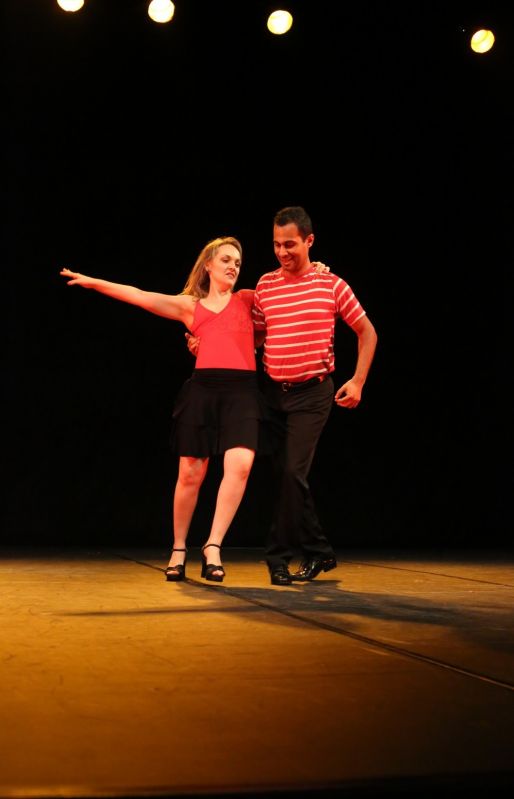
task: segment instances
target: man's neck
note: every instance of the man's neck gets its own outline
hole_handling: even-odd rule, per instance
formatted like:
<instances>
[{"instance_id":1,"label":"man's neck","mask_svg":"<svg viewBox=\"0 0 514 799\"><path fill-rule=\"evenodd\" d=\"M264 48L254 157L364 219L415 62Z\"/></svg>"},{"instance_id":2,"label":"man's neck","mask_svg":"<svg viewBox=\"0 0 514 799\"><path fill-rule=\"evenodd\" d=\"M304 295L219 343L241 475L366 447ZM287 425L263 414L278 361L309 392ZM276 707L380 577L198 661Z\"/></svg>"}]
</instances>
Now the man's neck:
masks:
<instances>
[{"instance_id":1,"label":"man's neck","mask_svg":"<svg viewBox=\"0 0 514 799\"><path fill-rule=\"evenodd\" d=\"M293 281L302 277L306 274L311 270L312 265L309 260L307 263L297 270L285 270L281 266L281 273L284 279Z\"/></svg>"}]
</instances>

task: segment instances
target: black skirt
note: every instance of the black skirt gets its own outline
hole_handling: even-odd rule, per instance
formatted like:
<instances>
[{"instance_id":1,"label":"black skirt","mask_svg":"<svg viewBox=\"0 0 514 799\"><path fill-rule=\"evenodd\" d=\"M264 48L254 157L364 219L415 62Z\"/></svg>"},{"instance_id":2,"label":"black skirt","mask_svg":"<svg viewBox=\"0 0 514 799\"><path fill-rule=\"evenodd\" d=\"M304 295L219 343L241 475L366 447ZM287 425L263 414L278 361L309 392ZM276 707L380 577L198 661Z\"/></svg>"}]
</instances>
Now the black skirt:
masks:
<instances>
[{"instance_id":1,"label":"black skirt","mask_svg":"<svg viewBox=\"0 0 514 799\"><path fill-rule=\"evenodd\" d=\"M256 372L248 370L222 369L198 369L193 372L192 376L183 386L175 402L172 419L171 446L178 455L200 458L221 454L235 447L242 447L257 451L259 447L260 428L264 415L264 403L258 387Z\"/></svg>"}]
</instances>

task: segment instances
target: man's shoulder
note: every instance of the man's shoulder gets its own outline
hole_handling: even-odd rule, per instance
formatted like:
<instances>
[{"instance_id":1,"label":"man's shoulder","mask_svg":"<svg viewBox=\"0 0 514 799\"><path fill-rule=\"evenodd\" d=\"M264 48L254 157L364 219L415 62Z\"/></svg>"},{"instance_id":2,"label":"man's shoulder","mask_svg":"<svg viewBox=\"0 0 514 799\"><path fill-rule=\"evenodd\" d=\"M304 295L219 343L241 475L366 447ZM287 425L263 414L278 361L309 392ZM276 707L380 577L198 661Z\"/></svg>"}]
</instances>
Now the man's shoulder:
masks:
<instances>
[{"instance_id":1,"label":"man's shoulder","mask_svg":"<svg viewBox=\"0 0 514 799\"><path fill-rule=\"evenodd\" d=\"M314 283L323 284L326 286L335 287L341 284L346 286L346 281L338 274L331 271L322 273L318 273L314 271L310 274Z\"/></svg>"},{"instance_id":2,"label":"man's shoulder","mask_svg":"<svg viewBox=\"0 0 514 799\"><path fill-rule=\"evenodd\" d=\"M329 267L330 271L324 272L319 273L313 270L313 274L315 277L328 280L332 282L335 282L343 279L339 274L335 272Z\"/></svg>"}]
</instances>

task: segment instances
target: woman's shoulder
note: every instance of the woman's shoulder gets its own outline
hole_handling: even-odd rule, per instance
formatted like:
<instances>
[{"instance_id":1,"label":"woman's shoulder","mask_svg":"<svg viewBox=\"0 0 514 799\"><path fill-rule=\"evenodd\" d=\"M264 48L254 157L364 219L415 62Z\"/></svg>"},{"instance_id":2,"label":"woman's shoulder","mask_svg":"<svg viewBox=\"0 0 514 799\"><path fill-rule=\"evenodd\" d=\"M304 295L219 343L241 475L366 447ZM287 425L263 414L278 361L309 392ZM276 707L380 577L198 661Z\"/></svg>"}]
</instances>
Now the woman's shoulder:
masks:
<instances>
[{"instance_id":1,"label":"woman's shoulder","mask_svg":"<svg viewBox=\"0 0 514 799\"><path fill-rule=\"evenodd\" d=\"M199 298L193 295L184 293L179 293L181 294L171 295L175 300L180 302L183 305L187 307L193 307L197 303Z\"/></svg>"},{"instance_id":2,"label":"woman's shoulder","mask_svg":"<svg viewBox=\"0 0 514 799\"><path fill-rule=\"evenodd\" d=\"M244 302L249 305L253 305L255 291L252 289L241 289L234 293L234 295L240 298Z\"/></svg>"}]
</instances>

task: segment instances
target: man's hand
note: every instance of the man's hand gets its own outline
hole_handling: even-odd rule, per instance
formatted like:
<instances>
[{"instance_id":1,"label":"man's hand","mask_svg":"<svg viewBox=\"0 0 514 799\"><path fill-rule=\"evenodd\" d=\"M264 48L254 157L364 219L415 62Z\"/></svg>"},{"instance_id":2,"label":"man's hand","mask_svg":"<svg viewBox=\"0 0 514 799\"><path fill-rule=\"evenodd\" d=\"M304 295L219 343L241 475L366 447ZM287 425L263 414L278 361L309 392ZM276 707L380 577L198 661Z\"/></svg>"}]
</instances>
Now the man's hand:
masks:
<instances>
[{"instance_id":1,"label":"man's hand","mask_svg":"<svg viewBox=\"0 0 514 799\"><path fill-rule=\"evenodd\" d=\"M185 335L187 343L187 346L192 355L195 357L197 356L200 342L200 337L196 337L187 332L186 331Z\"/></svg>"},{"instance_id":2,"label":"man's hand","mask_svg":"<svg viewBox=\"0 0 514 799\"><path fill-rule=\"evenodd\" d=\"M362 387L358 382L351 379L341 386L335 394L335 403L341 407L350 408L356 408L360 402L362 393Z\"/></svg>"}]
</instances>

